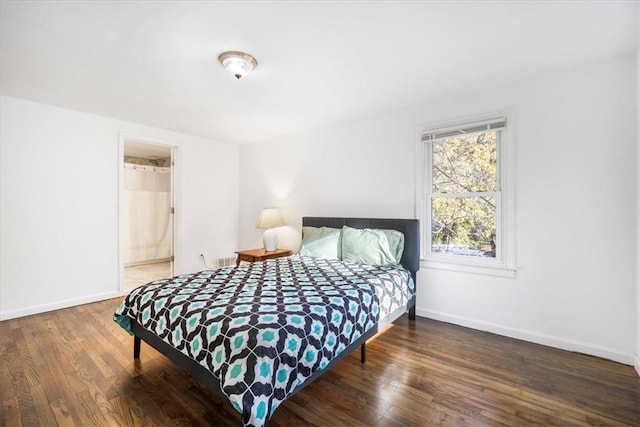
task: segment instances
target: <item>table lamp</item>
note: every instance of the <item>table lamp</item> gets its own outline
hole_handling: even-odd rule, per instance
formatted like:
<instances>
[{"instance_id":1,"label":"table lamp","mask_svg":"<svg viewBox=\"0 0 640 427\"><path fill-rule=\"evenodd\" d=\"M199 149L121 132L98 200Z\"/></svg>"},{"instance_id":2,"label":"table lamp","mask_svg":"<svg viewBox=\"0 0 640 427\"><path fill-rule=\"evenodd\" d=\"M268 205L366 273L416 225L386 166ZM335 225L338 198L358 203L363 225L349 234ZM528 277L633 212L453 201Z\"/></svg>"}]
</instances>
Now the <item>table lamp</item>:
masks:
<instances>
[{"instance_id":1,"label":"table lamp","mask_svg":"<svg viewBox=\"0 0 640 427\"><path fill-rule=\"evenodd\" d=\"M257 221L255 228L266 229L263 235L263 243L265 251L269 252L277 250L277 234L274 228L277 227L284 226L285 223L278 209L279 208L263 208Z\"/></svg>"}]
</instances>

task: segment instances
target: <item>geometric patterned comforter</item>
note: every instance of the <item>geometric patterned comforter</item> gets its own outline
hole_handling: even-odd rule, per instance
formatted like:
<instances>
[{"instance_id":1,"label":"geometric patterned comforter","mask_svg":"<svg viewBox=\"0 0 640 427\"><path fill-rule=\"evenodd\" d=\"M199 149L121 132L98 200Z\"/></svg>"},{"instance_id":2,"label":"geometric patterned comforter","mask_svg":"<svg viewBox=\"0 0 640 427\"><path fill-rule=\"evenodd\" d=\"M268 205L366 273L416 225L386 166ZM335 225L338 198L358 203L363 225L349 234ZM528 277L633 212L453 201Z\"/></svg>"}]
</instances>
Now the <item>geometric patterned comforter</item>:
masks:
<instances>
[{"instance_id":1,"label":"geometric patterned comforter","mask_svg":"<svg viewBox=\"0 0 640 427\"><path fill-rule=\"evenodd\" d=\"M130 319L135 319L140 325L203 366L219 379L221 389L236 410L241 413L244 426L263 426L282 402L312 374L325 368L331 360L387 315L406 304L414 294L414 285L409 272L401 267L380 267L294 255L277 259L185 275L153 282L133 290L115 312L114 319L129 332Z\"/></svg>"}]
</instances>

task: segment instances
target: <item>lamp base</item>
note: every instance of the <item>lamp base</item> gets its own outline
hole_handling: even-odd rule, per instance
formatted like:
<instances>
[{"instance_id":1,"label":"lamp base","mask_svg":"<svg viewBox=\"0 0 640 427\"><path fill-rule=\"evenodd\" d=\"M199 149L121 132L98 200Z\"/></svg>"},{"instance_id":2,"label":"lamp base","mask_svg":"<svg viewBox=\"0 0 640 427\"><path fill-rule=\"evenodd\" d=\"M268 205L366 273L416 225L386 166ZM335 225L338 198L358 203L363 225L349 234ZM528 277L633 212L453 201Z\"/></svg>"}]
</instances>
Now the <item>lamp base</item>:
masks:
<instances>
[{"instance_id":1,"label":"lamp base","mask_svg":"<svg viewBox=\"0 0 640 427\"><path fill-rule=\"evenodd\" d=\"M276 231L271 228L266 230L265 231L263 235L263 243L265 251L270 252L275 251L277 248L277 239L278 237Z\"/></svg>"}]
</instances>

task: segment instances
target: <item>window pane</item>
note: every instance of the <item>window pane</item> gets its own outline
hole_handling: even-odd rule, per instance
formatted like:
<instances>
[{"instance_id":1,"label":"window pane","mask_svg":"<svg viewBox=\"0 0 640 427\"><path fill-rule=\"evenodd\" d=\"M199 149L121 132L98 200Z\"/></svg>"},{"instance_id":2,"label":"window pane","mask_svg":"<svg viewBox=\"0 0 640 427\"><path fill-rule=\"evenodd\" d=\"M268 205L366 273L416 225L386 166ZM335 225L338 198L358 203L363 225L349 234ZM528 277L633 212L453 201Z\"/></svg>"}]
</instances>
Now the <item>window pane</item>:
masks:
<instances>
[{"instance_id":1,"label":"window pane","mask_svg":"<svg viewBox=\"0 0 640 427\"><path fill-rule=\"evenodd\" d=\"M497 131L489 131L480 133L449 137L433 141L432 146L432 163L433 178L432 192L439 193L488 192L497 190L497 146L496 139Z\"/></svg>"},{"instance_id":2,"label":"window pane","mask_svg":"<svg viewBox=\"0 0 640 427\"><path fill-rule=\"evenodd\" d=\"M496 197L468 197L450 198L432 197L432 252L446 254L496 258L495 242L496 236Z\"/></svg>"}]
</instances>

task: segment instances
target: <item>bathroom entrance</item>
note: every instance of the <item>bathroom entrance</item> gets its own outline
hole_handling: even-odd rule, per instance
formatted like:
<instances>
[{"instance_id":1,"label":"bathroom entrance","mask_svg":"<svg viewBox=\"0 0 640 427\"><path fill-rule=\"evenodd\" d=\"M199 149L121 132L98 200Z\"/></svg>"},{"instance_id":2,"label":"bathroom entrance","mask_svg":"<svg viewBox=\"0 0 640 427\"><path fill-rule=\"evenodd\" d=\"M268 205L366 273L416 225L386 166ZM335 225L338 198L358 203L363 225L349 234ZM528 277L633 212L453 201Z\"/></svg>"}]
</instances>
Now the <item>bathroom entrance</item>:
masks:
<instances>
[{"instance_id":1,"label":"bathroom entrance","mask_svg":"<svg viewBox=\"0 0 640 427\"><path fill-rule=\"evenodd\" d=\"M152 281L173 276L174 242L174 147L166 145L138 141L125 138L123 143L121 203L121 256L123 271L121 290L128 292L137 287Z\"/></svg>"}]
</instances>

